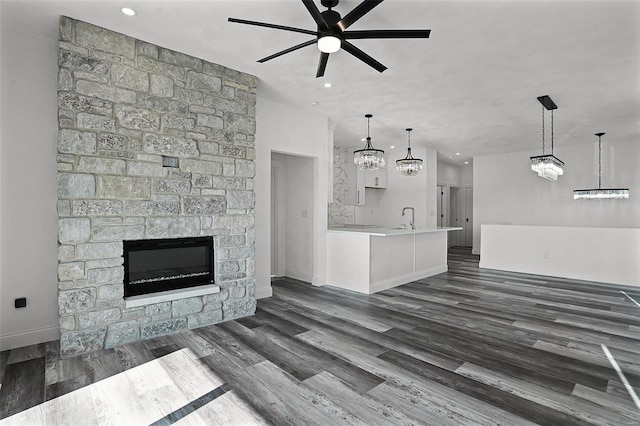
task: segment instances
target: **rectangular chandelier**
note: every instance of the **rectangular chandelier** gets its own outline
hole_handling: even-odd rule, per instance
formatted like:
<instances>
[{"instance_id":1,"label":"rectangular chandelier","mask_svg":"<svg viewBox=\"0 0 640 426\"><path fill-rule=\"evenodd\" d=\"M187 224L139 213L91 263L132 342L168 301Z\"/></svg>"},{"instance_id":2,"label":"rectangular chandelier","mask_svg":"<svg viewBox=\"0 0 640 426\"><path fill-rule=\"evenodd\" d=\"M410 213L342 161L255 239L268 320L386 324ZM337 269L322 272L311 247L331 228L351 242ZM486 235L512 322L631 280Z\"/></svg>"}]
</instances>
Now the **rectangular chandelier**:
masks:
<instances>
[{"instance_id":1,"label":"rectangular chandelier","mask_svg":"<svg viewBox=\"0 0 640 426\"><path fill-rule=\"evenodd\" d=\"M598 138L598 188L590 189L574 190L574 200L583 199L595 200L600 199L629 199L629 188L602 188L602 150L601 137L606 134L603 131L595 134Z\"/></svg>"},{"instance_id":2,"label":"rectangular chandelier","mask_svg":"<svg viewBox=\"0 0 640 426\"><path fill-rule=\"evenodd\" d=\"M543 155L531 157L531 169L535 172L540 176L548 180L557 180L559 175L563 175L563 171L564 163L556 157L552 155Z\"/></svg>"},{"instance_id":3,"label":"rectangular chandelier","mask_svg":"<svg viewBox=\"0 0 640 426\"><path fill-rule=\"evenodd\" d=\"M629 199L629 188L615 188L613 189L590 189L574 190L574 199Z\"/></svg>"},{"instance_id":4,"label":"rectangular chandelier","mask_svg":"<svg viewBox=\"0 0 640 426\"><path fill-rule=\"evenodd\" d=\"M542 155L530 157L531 163L531 169L538 174L538 176L546 179L556 181L559 176L563 175L564 163L559 159L553 155L554 145L554 140L553 111L558 107L548 95L544 95L537 98L542 105ZM545 154L545 128L544 123L545 109L551 111L551 154Z\"/></svg>"}]
</instances>

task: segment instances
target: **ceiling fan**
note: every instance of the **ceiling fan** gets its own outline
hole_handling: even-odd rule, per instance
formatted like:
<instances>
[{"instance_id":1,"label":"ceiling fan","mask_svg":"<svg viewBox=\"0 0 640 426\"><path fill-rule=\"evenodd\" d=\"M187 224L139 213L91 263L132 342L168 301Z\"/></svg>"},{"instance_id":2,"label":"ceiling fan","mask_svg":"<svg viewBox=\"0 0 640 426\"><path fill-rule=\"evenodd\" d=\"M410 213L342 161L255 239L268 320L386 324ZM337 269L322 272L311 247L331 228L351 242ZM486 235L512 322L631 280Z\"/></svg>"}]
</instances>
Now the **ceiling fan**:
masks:
<instances>
[{"instance_id":1,"label":"ceiling fan","mask_svg":"<svg viewBox=\"0 0 640 426\"><path fill-rule=\"evenodd\" d=\"M346 31L349 27L382 2L384 0L364 0L343 18L340 14L331 9L338 5L339 0L321 0L321 4L328 9L320 12L312 0L301 0L317 24L317 31L273 24L232 18L228 18L229 22L245 24L301 33L315 36L315 38L258 60L258 62L262 63L299 49L316 43L321 53L316 75L316 79L323 76L325 71L330 53L336 52L341 48L380 72L386 71L387 67L368 55L348 41L352 39L380 39L403 38L429 38L430 30L413 29L399 30L360 30Z\"/></svg>"}]
</instances>

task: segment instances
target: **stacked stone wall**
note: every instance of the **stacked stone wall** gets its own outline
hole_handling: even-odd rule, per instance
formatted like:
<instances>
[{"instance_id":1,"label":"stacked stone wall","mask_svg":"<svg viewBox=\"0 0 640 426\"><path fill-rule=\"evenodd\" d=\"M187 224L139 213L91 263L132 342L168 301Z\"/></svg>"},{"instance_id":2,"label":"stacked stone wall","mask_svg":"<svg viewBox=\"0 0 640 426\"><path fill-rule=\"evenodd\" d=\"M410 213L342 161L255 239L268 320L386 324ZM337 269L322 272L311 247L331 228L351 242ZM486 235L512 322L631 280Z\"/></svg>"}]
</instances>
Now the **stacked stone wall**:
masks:
<instances>
[{"instance_id":1,"label":"stacked stone wall","mask_svg":"<svg viewBox=\"0 0 640 426\"><path fill-rule=\"evenodd\" d=\"M58 275L61 351L65 357L89 353L100 349L253 314L256 306L254 271L254 206L256 77L80 21L61 16L58 58L58 176L59 254ZM209 236L214 236L215 264L215 283L221 287L220 293L125 309L123 297L123 240ZM162 156L178 157L179 168L163 167Z\"/></svg>"}]
</instances>

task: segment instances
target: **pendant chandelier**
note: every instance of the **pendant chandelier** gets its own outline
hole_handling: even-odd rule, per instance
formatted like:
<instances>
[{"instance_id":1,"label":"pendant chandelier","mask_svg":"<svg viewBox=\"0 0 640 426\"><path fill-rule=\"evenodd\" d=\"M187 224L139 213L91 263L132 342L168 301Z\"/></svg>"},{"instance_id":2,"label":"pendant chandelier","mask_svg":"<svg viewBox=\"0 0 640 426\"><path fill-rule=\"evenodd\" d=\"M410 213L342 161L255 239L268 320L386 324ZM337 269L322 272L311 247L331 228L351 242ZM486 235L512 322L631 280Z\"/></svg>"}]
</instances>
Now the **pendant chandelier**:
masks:
<instances>
[{"instance_id":1,"label":"pendant chandelier","mask_svg":"<svg viewBox=\"0 0 640 426\"><path fill-rule=\"evenodd\" d=\"M367 122L367 135L365 147L362 149L354 151L354 163L362 170L376 170L385 167L384 151L374 148L371 143L370 130L370 122L371 114L366 114Z\"/></svg>"},{"instance_id":2,"label":"pendant chandelier","mask_svg":"<svg viewBox=\"0 0 640 426\"><path fill-rule=\"evenodd\" d=\"M411 155L410 136L411 128L407 128L406 130L408 134L408 149L406 157L403 159L396 160L396 169L404 176L415 176L422 170L423 166L423 160L415 158Z\"/></svg>"},{"instance_id":3,"label":"pendant chandelier","mask_svg":"<svg viewBox=\"0 0 640 426\"><path fill-rule=\"evenodd\" d=\"M629 188L619 188L601 189L601 151L602 153L601 144L601 137L606 133L602 132L594 134L598 136L599 152L599 167L598 171L599 177L597 189L592 189L574 190L574 199L629 199Z\"/></svg>"},{"instance_id":4,"label":"pendant chandelier","mask_svg":"<svg viewBox=\"0 0 640 426\"><path fill-rule=\"evenodd\" d=\"M548 95L537 97L542 106L542 153L543 155L530 157L531 161L531 167L534 172L538 173L539 176L549 180L557 180L558 176L563 174L564 163L553 155L553 129L553 110L558 108ZM545 155L545 136L544 119L545 109L550 110L551 112L551 155Z\"/></svg>"}]
</instances>

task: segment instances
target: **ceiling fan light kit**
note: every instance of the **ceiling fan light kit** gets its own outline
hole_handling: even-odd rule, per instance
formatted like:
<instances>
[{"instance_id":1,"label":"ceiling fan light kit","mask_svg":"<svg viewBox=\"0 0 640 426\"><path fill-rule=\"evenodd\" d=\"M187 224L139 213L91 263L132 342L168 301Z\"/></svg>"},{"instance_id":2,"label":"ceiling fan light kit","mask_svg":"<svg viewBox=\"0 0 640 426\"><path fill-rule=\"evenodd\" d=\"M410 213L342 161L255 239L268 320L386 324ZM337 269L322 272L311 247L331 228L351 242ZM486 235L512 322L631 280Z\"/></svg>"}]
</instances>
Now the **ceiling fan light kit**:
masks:
<instances>
[{"instance_id":1,"label":"ceiling fan light kit","mask_svg":"<svg viewBox=\"0 0 640 426\"><path fill-rule=\"evenodd\" d=\"M388 68L349 42L348 39L380 39L403 38L428 38L431 30L425 29L379 30L364 30L346 31L349 27L381 3L384 0L364 0L344 17L332 9L339 4L339 0L321 0L321 4L328 9L321 12L312 0L302 0L303 4L311 15L317 25L316 31L268 23L232 18L228 18L229 22L258 26L306 34L315 36L315 39L307 41L258 60L258 62L262 63L310 45L315 43L321 52L316 74L316 78L324 76L328 60L330 54L342 49L381 73Z\"/></svg>"},{"instance_id":2,"label":"ceiling fan light kit","mask_svg":"<svg viewBox=\"0 0 640 426\"><path fill-rule=\"evenodd\" d=\"M371 114L366 114L367 122L367 134L366 143L363 149L354 151L354 164L356 164L360 170L375 170L383 168L387 165L384 156L384 151L374 148L371 142L370 131L370 122Z\"/></svg>"},{"instance_id":3,"label":"ceiling fan light kit","mask_svg":"<svg viewBox=\"0 0 640 426\"><path fill-rule=\"evenodd\" d=\"M317 44L319 50L324 53L333 53L337 52L340 48L341 44L341 40L334 36L328 35L330 36L323 36L318 39Z\"/></svg>"},{"instance_id":4,"label":"ceiling fan light kit","mask_svg":"<svg viewBox=\"0 0 640 426\"><path fill-rule=\"evenodd\" d=\"M559 176L563 174L564 163L559 159L553 155L553 143L554 131L553 110L557 109L557 106L548 95L544 95L537 98L542 105L542 154L544 155L530 157L531 163L531 169L539 175L539 176L548 180L557 180ZM551 154L545 154L545 132L544 121L545 109L551 111Z\"/></svg>"},{"instance_id":5,"label":"ceiling fan light kit","mask_svg":"<svg viewBox=\"0 0 640 426\"><path fill-rule=\"evenodd\" d=\"M396 169L404 176L415 176L422 170L423 166L423 159L414 158L411 153L410 138L410 132L412 131L411 127L406 129L408 136L408 148L406 157L403 159L396 160Z\"/></svg>"},{"instance_id":6,"label":"ceiling fan light kit","mask_svg":"<svg viewBox=\"0 0 640 426\"><path fill-rule=\"evenodd\" d=\"M601 168L601 151L602 153L601 144L601 137L606 133L602 132L594 134L598 136L599 152L599 166L598 175L599 177L597 189L588 189L574 190L574 199L629 199L629 188L609 188L601 189Z\"/></svg>"}]
</instances>

